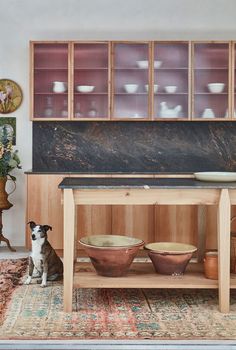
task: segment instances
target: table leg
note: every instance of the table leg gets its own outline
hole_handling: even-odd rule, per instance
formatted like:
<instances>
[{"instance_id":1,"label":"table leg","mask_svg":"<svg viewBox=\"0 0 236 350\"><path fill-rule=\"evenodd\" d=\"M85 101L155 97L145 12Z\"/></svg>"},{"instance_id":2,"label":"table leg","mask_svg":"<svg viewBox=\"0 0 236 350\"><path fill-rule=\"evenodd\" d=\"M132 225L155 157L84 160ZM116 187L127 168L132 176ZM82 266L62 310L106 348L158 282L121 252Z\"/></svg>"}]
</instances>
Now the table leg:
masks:
<instances>
[{"instance_id":1,"label":"table leg","mask_svg":"<svg viewBox=\"0 0 236 350\"><path fill-rule=\"evenodd\" d=\"M206 247L206 206L202 205L199 205L198 208L198 243L197 258L198 262L202 262L204 258Z\"/></svg>"},{"instance_id":2,"label":"table leg","mask_svg":"<svg viewBox=\"0 0 236 350\"><path fill-rule=\"evenodd\" d=\"M74 267L75 238L76 234L75 235L76 227L75 229L76 219L76 207L74 201L73 189L64 189L64 312L72 312L73 283Z\"/></svg>"},{"instance_id":3,"label":"table leg","mask_svg":"<svg viewBox=\"0 0 236 350\"><path fill-rule=\"evenodd\" d=\"M2 210L0 210L0 244L2 240L3 241L7 244L8 249L12 251L12 252L16 252L16 250L15 249L11 247L9 240L5 237L4 236L2 232L3 231L2 216Z\"/></svg>"},{"instance_id":4,"label":"table leg","mask_svg":"<svg viewBox=\"0 0 236 350\"><path fill-rule=\"evenodd\" d=\"M230 211L231 207L229 193L227 189L222 189L220 194L220 198L218 206L217 221L218 247L218 266L219 270L218 274L219 292L219 308L221 312L228 313L230 309Z\"/></svg>"}]
</instances>

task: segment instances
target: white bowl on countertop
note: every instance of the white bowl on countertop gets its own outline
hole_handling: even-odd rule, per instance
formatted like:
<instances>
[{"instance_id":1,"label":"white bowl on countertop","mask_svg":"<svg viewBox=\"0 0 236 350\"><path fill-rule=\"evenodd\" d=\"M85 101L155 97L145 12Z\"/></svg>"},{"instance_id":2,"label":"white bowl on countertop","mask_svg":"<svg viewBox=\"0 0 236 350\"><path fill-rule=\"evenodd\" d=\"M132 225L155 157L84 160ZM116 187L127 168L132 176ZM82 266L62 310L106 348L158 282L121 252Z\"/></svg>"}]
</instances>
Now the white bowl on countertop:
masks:
<instances>
[{"instance_id":1,"label":"white bowl on countertop","mask_svg":"<svg viewBox=\"0 0 236 350\"><path fill-rule=\"evenodd\" d=\"M207 84L207 86L208 88L211 93L219 93L223 92L225 85L224 83L211 83Z\"/></svg>"},{"instance_id":2,"label":"white bowl on countertop","mask_svg":"<svg viewBox=\"0 0 236 350\"><path fill-rule=\"evenodd\" d=\"M125 84L124 86L124 90L128 93L136 93L138 89L139 85L137 84Z\"/></svg>"},{"instance_id":3,"label":"white bowl on countertop","mask_svg":"<svg viewBox=\"0 0 236 350\"><path fill-rule=\"evenodd\" d=\"M236 172L217 172L212 171L208 172L195 172L194 175L196 179L201 181L218 182L232 182L236 181Z\"/></svg>"},{"instance_id":4,"label":"white bowl on countertop","mask_svg":"<svg viewBox=\"0 0 236 350\"><path fill-rule=\"evenodd\" d=\"M165 86L165 91L168 93L175 93L177 89L177 86L173 85L168 85L170 86Z\"/></svg>"},{"instance_id":5,"label":"white bowl on countertop","mask_svg":"<svg viewBox=\"0 0 236 350\"><path fill-rule=\"evenodd\" d=\"M89 93L93 91L95 87L96 86L86 85L77 85L76 88L77 91L83 93Z\"/></svg>"}]
</instances>

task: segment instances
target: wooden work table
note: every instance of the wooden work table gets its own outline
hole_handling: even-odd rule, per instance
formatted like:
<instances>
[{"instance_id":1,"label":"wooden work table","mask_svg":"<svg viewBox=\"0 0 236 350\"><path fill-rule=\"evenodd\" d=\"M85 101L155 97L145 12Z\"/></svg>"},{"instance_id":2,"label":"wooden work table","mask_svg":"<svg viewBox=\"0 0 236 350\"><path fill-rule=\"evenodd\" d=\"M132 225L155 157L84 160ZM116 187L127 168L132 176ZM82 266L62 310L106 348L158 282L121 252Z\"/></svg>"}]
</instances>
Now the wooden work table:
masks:
<instances>
[{"instance_id":1,"label":"wooden work table","mask_svg":"<svg viewBox=\"0 0 236 350\"><path fill-rule=\"evenodd\" d=\"M63 193L64 215L64 312L72 312L72 299L73 287L84 288L214 288L219 289L219 308L221 312L229 313L229 306L230 288L236 288L236 279L230 277L230 229L231 205L236 204L236 183L224 183L202 182L189 178L69 178L65 178L59 185ZM156 274L150 263L140 263L132 264L130 271L126 276L118 278L111 278L98 276L90 265L74 264L77 257L76 246L77 236L76 223L76 205L109 205L214 205L218 206L217 217L217 228L219 276L218 281L211 280L204 278L202 264L190 264L184 276L177 278Z\"/></svg>"}]
</instances>

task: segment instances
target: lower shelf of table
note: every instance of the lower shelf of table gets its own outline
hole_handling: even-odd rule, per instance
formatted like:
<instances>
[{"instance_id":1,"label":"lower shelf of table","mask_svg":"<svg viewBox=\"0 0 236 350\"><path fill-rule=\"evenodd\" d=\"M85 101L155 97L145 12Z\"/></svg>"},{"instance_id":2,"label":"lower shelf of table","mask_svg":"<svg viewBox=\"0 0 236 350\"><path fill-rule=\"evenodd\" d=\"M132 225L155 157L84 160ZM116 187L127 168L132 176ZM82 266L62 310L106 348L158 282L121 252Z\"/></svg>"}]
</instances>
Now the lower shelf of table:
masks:
<instances>
[{"instance_id":1,"label":"lower shelf of table","mask_svg":"<svg viewBox=\"0 0 236 350\"><path fill-rule=\"evenodd\" d=\"M90 263L75 263L74 283L74 287L81 288L179 288L218 289L218 280L206 279L203 272L203 265L198 263L190 263L185 271L184 275L178 276L173 276L163 275L155 273L154 269L151 263L133 263L125 276L121 277L105 277L97 275L93 267ZM230 288L236 288L236 275L231 275Z\"/></svg>"}]
</instances>

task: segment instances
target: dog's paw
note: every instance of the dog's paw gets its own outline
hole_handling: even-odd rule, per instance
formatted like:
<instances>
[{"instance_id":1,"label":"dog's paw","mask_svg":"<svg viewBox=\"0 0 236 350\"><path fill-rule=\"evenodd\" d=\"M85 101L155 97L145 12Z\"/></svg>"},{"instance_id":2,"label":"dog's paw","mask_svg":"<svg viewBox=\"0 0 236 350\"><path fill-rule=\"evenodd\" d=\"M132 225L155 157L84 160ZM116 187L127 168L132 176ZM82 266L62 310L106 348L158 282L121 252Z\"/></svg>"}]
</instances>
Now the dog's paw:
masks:
<instances>
[{"instance_id":1,"label":"dog's paw","mask_svg":"<svg viewBox=\"0 0 236 350\"><path fill-rule=\"evenodd\" d=\"M41 276L41 274L39 273L33 273L32 278L40 278Z\"/></svg>"},{"instance_id":2,"label":"dog's paw","mask_svg":"<svg viewBox=\"0 0 236 350\"><path fill-rule=\"evenodd\" d=\"M32 277L28 276L24 283L24 285L29 285L31 282L31 278Z\"/></svg>"},{"instance_id":3,"label":"dog's paw","mask_svg":"<svg viewBox=\"0 0 236 350\"><path fill-rule=\"evenodd\" d=\"M42 283L41 282L40 287L45 288L47 286L46 283Z\"/></svg>"}]
</instances>

